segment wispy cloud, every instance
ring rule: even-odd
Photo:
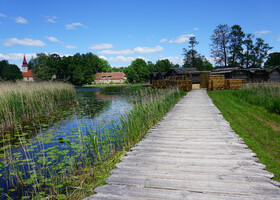
[[[280,42],[280,37],[278,37],[277,42]]]
[[[15,22],[18,23],[24,24],[28,23],[28,21],[22,17],[20,16],[16,18],[15,17]]]
[[[189,40],[190,37],[194,37],[196,35],[192,34],[186,34],[182,35],[177,37],[177,38],[169,40],[169,43],[183,43],[189,41]]]
[[[30,46],[37,47],[43,46],[47,45],[43,42],[39,40],[35,40],[30,38],[19,39],[15,38],[7,38],[9,39],[5,39],[3,44],[6,46],[12,46],[17,45]]]
[[[159,46],[155,46],[157,47],[137,47],[132,50],[133,49],[117,50],[104,50],[97,53],[104,54],[130,54],[139,53],[148,54],[158,52],[163,50],[163,47]]]
[[[197,28],[195,28],[192,30],[198,31],[200,29],[196,27]]]
[[[0,17],[4,17],[2,18],[8,17],[4,14],[0,13]]]
[[[81,23],[77,22],[78,23],[74,23],[65,25],[65,26],[67,30],[76,29],[77,27],[81,27],[86,28],[88,27],[86,26]]]
[[[88,47],[89,48],[95,50],[106,49],[110,49],[115,47],[111,44],[107,43],[102,43],[100,44],[94,44]]]
[[[260,35],[271,33],[271,31],[269,30],[262,30],[260,31],[255,31],[255,34],[258,36],[262,36]]]
[[[46,18],[46,22],[51,23],[56,23],[56,19],[59,19],[55,16],[50,16],[52,17],[46,16],[47,20]]]
[[[163,47],[159,46],[155,46],[157,47],[138,47],[134,48],[134,52],[139,53],[148,54],[162,51],[163,49]]]
[[[33,57],[33,58],[37,57],[37,54],[35,53],[15,53],[1,54],[0,52],[0,61],[1,59],[17,61],[19,60],[22,61],[25,54],[26,59],[29,60]],[[49,54],[57,54],[61,57],[67,56],[65,57],[71,56],[71,54],[64,54],[56,52],[49,53],[45,52],[42,53]]]
[[[28,60],[32,58],[32,57],[36,57],[36,53],[25,53],[27,54],[21,53],[15,53],[1,54],[0,52],[0,61],[1,59],[10,60],[22,60],[24,55],[26,56],[26,60],[27,58]]]
[[[64,46],[68,49],[76,49],[78,47],[71,45],[66,45]]]
[[[134,52],[134,51],[130,49],[127,49],[123,50],[104,50],[97,53],[104,54],[133,54]]]
[[[182,64],[183,62],[183,58],[177,57],[163,57],[158,60],[163,60],[167,59],[171,62],[175,64]]]
[[[122,56],[112,57],[108,58],[104,56],[98,56],[101,58],[110,62],[125,63],[127,63],[131,62],[136,59],[139,58],[143,59],[143,60],[147,61],[150,60],[144,57],[138,56],[140,57],[126,57]]]
[[[164,38],[162,39],[158,42],[163,43],[169,41],[166,39],[168,38]]]
[[[50,36],[46,36],[47,39],[52,42],[63,43],[63,42],[54,37]]]

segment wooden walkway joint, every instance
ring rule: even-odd
[[[265,171],[265,166],[259,163],[255,154],[251,151],[231,128],[229,124],[222,116],[220,112],[214,105],[205,90],[193,90],[186,95],[162,120],[159,124],[149,131],[145,138],[134,147],[122,159],[111,172],[111,176],[107,180],[107,185],[102,186],[95,189],[96,194],[84,199],[88,200],[128,199],[196,199],[215,200],[224,199],[235,200],[246,199],[255,200],[259,199],[272,200],[280,199],[280,193],[279,182],[271,180],[273,174],[269,172]]]

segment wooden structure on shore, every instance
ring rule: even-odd
[[[274,82],[280,82],[280,66],[277,67],[273,69],[269,72],[269,81]]]
[[[186,79],[186,76],[174,76],[161,80],[156,80],[152,81],[152,88],[161,88],[163,89],[168,88],[172,88],[176,87],[181,90],[187,91],[191,91],[192,87],[192,83],[191,81]]]
[[[214,70],[211,71],[211,75],[225,75],[223,76],[227,79],[244,79],[246,83],[247,82],[264,82],[268,81],[269,77],[269,74],[266,69],[258,68],[250,68],[246,69],[239,67],[221,67],[223,68],[218,68]]]
[[[208,90],[226,90],[224,89],[230,90],[235,89],[239,89],[243,87],[245,83],[245,79],[226,79],[224,75],[210,75],[209,79]]]

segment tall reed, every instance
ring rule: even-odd
[[[29,83],[20,81],[15,83],[9,82],[4,82],[0,83],[0,129],[11,128],[18,123],[24,122],[39,116],[44,115],[48,115],[54,111],[57,107],[57,106],[69,103],[73,101],[76,94],[73,86],[69,84],[57,82],[38,82]]]

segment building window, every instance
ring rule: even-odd
[[[113,78],[111,77],[113,76],[108,76],[109,79]]]
[[[102,78],[106,78],[106,74],[105,76],[102,76]]]

